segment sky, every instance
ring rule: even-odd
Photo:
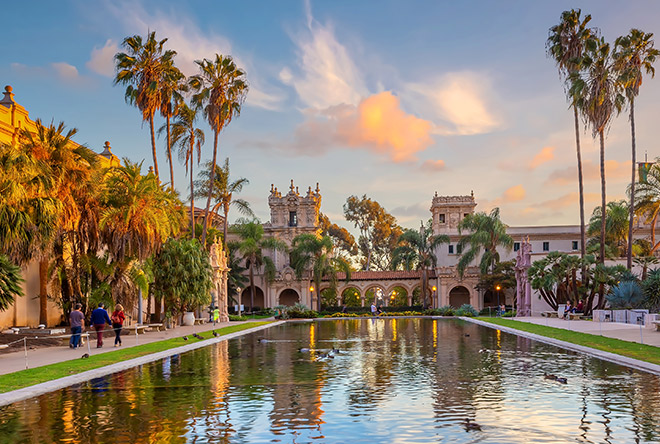
[[[546,57],[545,44],[549,28],[558,23],[562,11],[576,7],[592,16],[592,23],[610,43],[633,28],[657,34],[660,21],[660,3],[653,1],[449,1],[243,1],[239,2],[147,0],[120,1],[11,2],[3,7],[4,42],[0,59],[0,81],[13,87],[16,101],[28,110],[32,119],[60,122],[80,130],[75,140],[100,153],[107,139],[117,156],[152,165],[149,129],[138,110],[124,102],[124,87],[113,85],[114,59],[125,37],[155,31],[158,39],[169,38],[165,46],[178,52],[175,62],[186,75],[197,74],[195,60],[229,54],[246,73],[250,88],[242,113],[219,136],[219,160],[229,156],[232,177],[246,177],[250,182],[241,195],[264,223],[270,219],[267,200],[272,183],[286,193],[292,178],[302,193],[318,182],[322,193],[322,211],[334,222],[352,229],[343,216],[343,205],[349,195],[368,195],[395,216],[403,227],[417,228],[420,220],[427,220],[433,195],[475,195],[478,212],[500,207],[502,220],[512,226],[579,224],[574,124],[554,62]],[[630,179],[630,127],[626,111],[614,120],[606,139],[607,200],[622,199]],[[660,149],[652,143],[660,102],[660,79],[645,78],[635,109],[638,158],[660,156]],[[589,129],[582,127],[586,218],[600,201],[599,151]],[[185,199],[188,193],[185,166],[175,161],[175,185]],[[158,140],[160,179],[169,180],[165,142]],[[205,159],[212,157],[212,130],[201,121],[206,134]]]

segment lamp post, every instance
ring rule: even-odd
[[[500,304],[500,291],[501,287],[498,283],[495,287],[497,294],[497,313],[500,313],[501,315]]]
[[[236,288],[238,299],[238,316],[241,316],[241,301],[242,299],[241,288],[239,287]]]
[[[314,287],[312,284],[309,288],[310,294],[310,303],[312,310],[314,307],[314,296],[313,298],[314,291]]]
[[[432,298],[432,308],[437,308],[434,306],[438,305],[436,303],[436,294],[437,288],[434,284],[434,286],[432,286],[432,293],[433,291]]]

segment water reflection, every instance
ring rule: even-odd
[[[342,321],[303,323],[272,328],[260,334],[243,337],[123,372],[0,409],[0,443],[170,443],[337,442],[558,443],[635,443],[660,441],[660,378],[536,342],[455,320],[358,319]],[[546,372],[568,378],[566,385],[543,378]],[[481,425],[481,430],[465,430],[466,418]]]

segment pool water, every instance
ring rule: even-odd
[[[0,409],[0,443],[474,443],[627,443],[660,442],[660,377],[459,320],[447,319],[357,319],[308,322],[283,325],[125,371],[15,404]],[[567,378],[567,385],[545,378],[545,373]],[[468,419],[479,427],[465,425]]]

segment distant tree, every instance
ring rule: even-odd
[[[346,229],[336,224],[332,223],[328,217],[324,213],[319,213],[319,223],[321,231],[320,236],[329,236],[332,240],[334,247],[334,251],[339,254],[344,254],[349,257],[358,254],[358,248],[354,236]]]
[[[346,277],[346,282],[350,282],[350,266],[344,259],[332,257],[333,242],[329,236],[319,237],[312,234],[300,234],[293,239],[291,252],[292,260],[292,265],[296,272],[298,279],[302,279],[304,272],[310,272],[317,298],[317,310],[321,311],[322,307],[321,286],[321,281],[326,277],[329,281],[330,289],[336,292],[337,286],[337,272],[344,272]]]
[[[591,19],[591,15],[586,15],[582,18],[580,9],[573,9],[562,12],[560,23],[550,28],[546,45],[548,56],[555,61],[561,77],[565,86],[565,91],[573,109],[577,157],[577,165],[580,209],[581,244],[581,257],[584,258],[586,241],[585,232],[584,200],[583,179],[578,110],[578,106],[581,90],[572,87],[571,83],[576,79],[583,66],[584,58],[587,48],[595,46],[596,42],[597,30],[587,26]]]
[[[399,246],[394,249],[393,254],[393,264],[395,269],[400,263],[404,263],[409,267],[413,264],[414,268],[421,271],[420,282],[420,286],[422,293],[422,303],[425,309],[427,303],[430,271],[437,266],[437,260],[436,251],[439,245],[443,243],[449,243],[450,239],[445,235],[433,235],[431,219],[425,225],[421,225],[419,231],[407,229],[403,233],[399,238]]]
[[[392,268],[392,254],[403,231],[396,221],[395,217],[390,214],[377,202],[364,195],[360,198],[353,196],[349,197],[343,207],[345,217],[349,222],[353,222],[356,228],[360,229],[360,236],[358,240],[358,246],[363,262],[363,269],[368,270],[374,268],[378,270],[387,270]]]
[[[606,258],[611,258],[624,257],[628,249],[628,232],[629,228],[628,221],[628,205],[625,200],[609,202],[606,207],[605,226],[606,226],[605,249]],[[590,238],[587,245],[589,253],[597,253],[600,248],[600,236],[602,208],[597,206],[593,212],[589,222],[587,233]]]
[[[656,227],[660,210],[660,158],[657,158],[655,162],[648,170],[645,180],[638,183],[638,187],[635,196],[635,210],[638,215],[645,217],[651,228],[651,248],[648,254],[651,255],[660,247],[660,241],[656,241]]]
[[[218,137],[220,132],[228,126],[234,118],[239,116],[248,91],[248,84],[245,77],[245,72],[236,66],[231,56],[216,55],[214,60],[205,59],[201,61],[195,61],[200,70],[199,74],[189,79],[189,85],[195,93],[192,97],[192,105],[203,110],[203,114],[214,132],[214,141],[211,173],[210,178],[202,237],[202,244],[206,245],[206,240],[211,200],[213,196],[213,189],[215,185],[215,173],[217,162]]]
[[[653,34],[644,32],[638,29],[631,29],[629,34],[616,39],[613,57],[615,61],[615,68],[619,74],[619,80],[622,84],[628,103],[630,112],[629,117],[631,126],[632,156],[632,170],[631,174],[629,216],[627,263],[628,270],[632,267],[633,226],[635,193],[635,180],[637,164],[636,159],[636,144],[635,131],[634,102],[639,93],[643,78],[642,70],[653,77],[655,72],[653,65],[660,52],[654,48]]]
[[[159,178],[159,173],[154,128],[154,115],[160,108],[162,104],[161,89],[164,73],[171,65],[177,52],[163,49],[167,39],[156,41],[155,32],[150,32],[145,39],[138,35],[128,37],[123,40],[122,46],[127,52],[120,52],[115,55],[116,69],[115,84],[127,85],[125,92],[125,99],[128,103],[136,106],[141,111],[143,121],[148,121],[150,126],[153,162],[155,175]]]
[[[497,248],[502,246],[509,251],[513,245],[513,239],[506,233],[507,225],[501,221],[499,213],[499,208],[494,208],[489,215],[484,212],[469,214],[460,221],[458,226],[458,230],[461,237],[458,243],[462,251],[457,267],[459,274],[462,276],[466,268],[481,255],[479,266],[481,274],[485,274],[493,270],[493,267],[499,262],[500,258]],[[466,251],[466,247],[470,247]]]

